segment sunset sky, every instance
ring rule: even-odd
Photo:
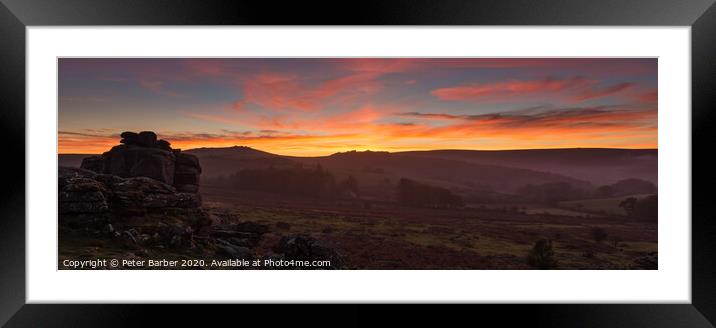
[[[595,147],[624,148],[657,148],[657,59],[431,58],[239,58],[213,59],[193,58],[113,59],[59,58],[59,153],[102,153],[118,143],[120,132],[151,130],[170,142],[174,148],[222,147],[243,145],[278,154],[304,156],[325,155],[348,150],[395,151],[437,149],[517,149]]]

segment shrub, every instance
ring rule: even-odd
[[[601,242],[606,239],[608,235],[606,231],[604,229],[597,227],[591,229],[590,234],[592,238],[595,242]]]
[[[539,239],[530,251],[527,257],[527,263],[531,266],[537,269],[543,270],[556,268],[558,264],[557,260],[554,257],[554,251],[552,245],[552,241],[548,239]]]
[[[616,248],[618,247],[619,243],[623,241],[623,239],[619,236],[612,236],[609,238],[611,242],[613,247]]]
[[[291,226],[289,223],[280,221],[282,222],[277,222],[275,225],[276,228],[282,230],[290,230]]]

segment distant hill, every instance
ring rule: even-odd
[[[243,168],[260,168],[272,166],[276,167],[295,164],[289,158],[243,146],[234,146],[223,148],[201,148],[186,150],[185,152],[196,155],[200,160],[202,168],[202,177],[213,178],[220,176],[227,176],[235,173]]]
[[[258,150],[250,147],[242,146],[234,146],[232,147],[210,148],[200,148],[185,150],[185,152],[193,154],[197,156],[209,158],[209,157],[216,158],[220,157],[223,158],[230,158],[241,159],[254,158],[277,157],[281,157],[281,156]]]
[[[94,156],[96,155],[94,154],[60,154],[58,157],[58,165],[60,166],[71,167],[80,167],[81,164],[83,159],[87,157]]]
[[[610,184],[622,179],[637,178],[656,183],[658,170],[657,161],[658,150],[600,149],[580,149],[513,150],[499,151],[448,150],[394,152],[347,152],[317,157],[296,157],[274,154],[242,146],[223,148],[199,148],[185,151],[199,157],[203,171],[202,177],[209,179],[231,175],[244,168],[263,168],[301,165],[310,166],[320,165],[341,179],[351,175],[357,179],[362,189],[369,193],[378,194],[391,190],[400,178],[405,177],[465,193],[512,193],[528,184],[540,184],[563,182],[580,189],[590,189],[603,184]],[[60,166],[79,166],[86,154],[59,155]]]
[[[420,180],[427,183],[453,189],[460,189],[489,192],[511,193],[528,184],[541,184],[555,182],[565,182],[575,187],[587,189],[592,187],[588,182],[558,174],[541,172],[527,169],[508,167],[490,164],[487,165],[463,160],[428,156],[419,156],[415,154],[379,152],[348,152],[335,154],[325,157],[303,158],[295,158],[296,161],[310,165],[320,165],[327,170],[354,176],[365,185],[378,185],[388,179],[394,182],[403,177]]]
[[[572,148],[568,149],[507,150],[501,151],[449,150],[417,151],[403,152],[401,154],[423,157],[427,157],[466,161],[476,163],[528,169],[538,171],[555,173],[589,181],[596,185],[610,184],[622,179],[633,178],[638,178],[657,184],[658,170],[658,149],[610,149],[588,148]]]

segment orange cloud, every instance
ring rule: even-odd
[[[613,109],[605,107],[560,109],[535,112],[521,111],[480,115],[446,116],[439,114],[443,118],[457,120],[457,123],[434,127],[424,125],[420,128],[401,128],[392,133],[395,137],[433,137],[442,139],[449,138],[468,140],[472,138],[498,138],[503,139],[514,148],[528,148],[536,141],[560,141],[575,144],[581,141],[590,140],[607,139],[612,135],[616,135],[615,139],[622,138],[621,143],[626,144],[630,143],[630,137],[638,136],[652,140],[651,146],[656,147],[656,119],[657,113],[655,109],[628,110],[624,109]],[[430,117],[429,114],[404,113],[403,115],[412,115],[416,117]]]
[[[113,146],[117,144],[119,140],[119,135],[91,133],[92,132],[85,133],[61,131],[58,134],[58,153],[81,153],[98,154],[108,150]]]
[[[586,147],[657,148],[657,108],[641,108],[606,106],[566,108],[532,108],[508,112],[473,115],[454,115],[442,113],[405,112],[396,114],[396,108],[390,107],[362,106],[354,110],[317,119],[303,116],[253,117],[250,130],[240,131],[223,130],[212,133],[158,131],[159,136],[172,142],[172,146],[177,148],[220,147],[244,145],[275,153],[293,155],[324,155],[339,151],[353,150],[400,150],[445,148],[478,149],[514,149],[574,147]],[[119,131],[108,133],[104,131],[62,131],[59,136],[59,152],[64,153],[100,153],[117,144]],[[192,114],[195,118],[226,123],[235,122],[231,119],[221,116]],[[408,122],[394,122],[395,117],[404,117]],[[247,123],[243,117],[239,122]]]
[[[353,130],[360,131],[373,124],[384,116],[383,112],[372,106],[367,105],[348,112],[331,115],[324,118],[316,119],[311,118],[285,115],[259,116],[250,118],[244,116],[257,127],[262,129],[281,130],[297,130],[330,133],[341,133]]]

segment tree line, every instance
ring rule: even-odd
[[[537,184],[538,185],[529,184],[518,190],[518,194],[524,201],[540,203],[554,206],[560,201],[579,199],[584,198],[588,194],[585,190],[577,188],[566,182],[551,182],[553,183]]]
[[[234,189],[267,192],[287,195],[334,199],[339,198],[360,198],[360,189],[359,182],[355,177],[350,175],[342,179],[337,179],[335,175],[318,165],[311,167],[298,165],[290,167],[245,168],[229,176],[213,179],[212,183]],[[395,188],[396,201],[401,205],[417,207],[444,208],[457,208],[464,207],[463,199],[448,189],[417,182],[407,178],[401,178]]]
[[[316,197],[333,197],[345,192],[358,193],[358,181],[351,176],[339,181],[332,173],[325,170],[319,165],[312,167],[306,167],[300,166],[289,167],[245,168],[234,174],[222,179],[217,179],[216,183],[236,189],[258,191],[290,195]]]
[[[616,183],[609,185],[605,185],[598,187],[595,191],[595,195],[599,197],[613,197],[640,194],[652,194],[657,192],[657,188],[656,185],[646,180],[632,178],[618,181]]]
[[[529,184],[519,189],[517,192],[522,201],[533,202],[555,206],[558,202],[563,201],[592,198],[603,198],[642,194],[651,194],[657,192],[657,187],[651,182],[644,180],[632,178],[618,181],[614,184],[601,186],[593,190],[589,190],[576,187],[566,182],[553,182],[541,184]]]
[[[429,185],[417,182],[406,178],[401,178],[396,189],[398,203],[408,206],[420,207],[443,208],[456,208],[463,207],[464,203],[461,197],[453,193],[449,189]]]
[[[654,221],[658,219],[658,195],[651,195],[640,199],[635,197],[630,197],[623,200],[619,205],[619,206],[623,208],[628,216],[638,219],[650,220]]]

